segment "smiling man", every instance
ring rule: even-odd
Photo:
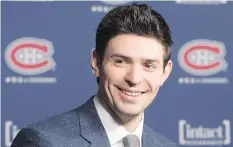
[[[97,28],[96,39],[96,48],[92,51],[91,66],[97,78],[98,86],[98,91],[96,95],[91,98],[84,104],[76,109],[29,126],[21,130],[13,142],[12,147],[31,146],[48,147],[46,146],[61,147],[67,146],[72,147],[84,147],[88,146],[95,147],[173,147],[178,146],[165,137],[149,128],[144,122],[144,111],[154,100],[160,88],[168,77],[172,69],[171,52],[172,41],[169,28],[167,24],[161,15],[144,4],[136,4],[134,3],[130,5],[117,7],[110,11],[102,20]]]

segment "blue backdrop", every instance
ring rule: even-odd
[[[57,114],[76,108],[96,93],[97,87],[96,80],[90,68],[90,59],[91,51],[95,46],[95,32],[98,24],[107,11],[116,5],[131,2],[96,2],[1,2],[1,68],[2,72],[1,81],[1,146],[8,147],[19,130],[30,124]],[[224,1],[211,3],[187,3],[183,1],[177,2],[144,2],[152,7],[164,16],[171,28],[174,45],[172,49],[172,59],[174,63],[172,74],[161,89],[154,103],[145,111],[145,122],[155,130],[161,132],[172,140],[184,146],[221,146],[232,147],[233,95],[232,81],[233,77],[233,9],[233,3]]]

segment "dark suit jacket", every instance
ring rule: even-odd
[[[67,112],[63,114],[52,117],[48,119],[32,125],[22,129],[17,135],[12,143],[11,147],[110,147],[110,144],[107,135],[95,108],[93,98],[90,98],[86,103],[82,105],[78,108]],[[176,144],[160,134],[155,132],[150,128],[144,124],[143,128],[142,141],[142,147],[176,147]]]

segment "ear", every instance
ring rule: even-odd
[[[163,76],[162,74],[162,79],[160,85],[161,87],[163,84],[166,80],[170,74],[172,70],[173,64],[171,60],[170,59],[164,69]]]
[[[92,51],[91,60],[91,66],[93,74],[95,74],[96,77],[99,77],[100,73],[99,75],[99,59],[96,52],[96,51],[95,47]]]

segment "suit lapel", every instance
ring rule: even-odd
[[[144,123],[142,138],[142,147],[166,147],[164,146],[169,147],[175,147],[176,145],[160,134],[156,132],[146,125]]]
[[[78,109],[78,111],[80,123],[81,136],[90,142],[90,147],[110,147],[110,144],[107,135],[99,117],[97,112],[93,101],[93,97],[90,99]]]
[[[155,147],[154,144],[155,146],[153,139],[153,137],[151,136],[149,128],[144,124],[143,126],[142,141],[142,147]]]

